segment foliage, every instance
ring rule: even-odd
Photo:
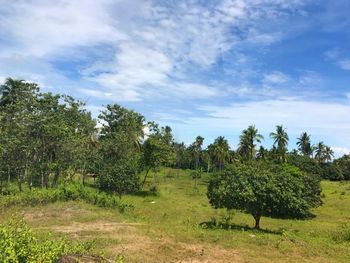
[[[245,161],[246,160],[252,160],[255,158],[256,152],[256,146],[255,142],[259,143],[265,138],[260,134],[258,133],[258,129],[253,125],[252,125],[247,128],[247,129],[243,130],[241,136],[240,134],[240,139],[238,151]]]
[[[270,137],[274,140],[274,145],[277,145],[277,149],[276,147],[278,159],[281,162],[285,162],[286,160],[287,147],[288,145],[289,137],[283,125],[277,125],[276,128],[276,132],[274,132],[270,133]]]
[[[267,216],[283,218],[305,218],[311,216],[310,208],[320,205],[320,184],[319,180],[309,180],[307,175],[302,175],[297,168],[290,166],[279,166],[263,162],[254,162],[248,164],[238,165],[233,168],[215,176],[209,183],[207,195],[212,206],[216,208],[238,209],[251,214],[254,218],[256,223],[254,227],[259,228],[259,224],[261,216]]]
[[[16,263],[35,262],[58,262],[61,257],[68,254],[81,255],[90,251],[92,247],[90,243],[82,244],[75,244],[66,240],[38,240],[29,227],[23,220],[12,219],[8,224],[0,225],[0,262],[12,262]]]
[[[54,202],[61,201],[81,200],[91,204],[96,205],[102,207],[117,208],[119,211],[123,211],[131,206],[122,202],[119,197],[115,195],[111,195],[104,192],[99,192],[95,189],[90,187],[74,184],[70,184],[65,186],[61,185],[55,189],[40,189],[34,188],[30,191],[31,190],[26,190],[19,193],[13,194],[9,194],[0,198],[0,210],[14,205],[24,205],[29,206],[41,205]]]
[[[345,155],[340,158],[335,160],[334,163],[340,170],[342,174],[343,179],[348,180],[350,180],[350,155]]]

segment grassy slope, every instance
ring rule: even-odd
[[[194,182],[186,171],[166,169],[160,176],[160,192],[159,196],[144,195],[123,197],[124,200],[134,205],[136,209],[121,214],[115,211],[96,207],[80,202],[57,203],[39,207],[14,207],[3,212],[0,221],[6,220],[14,212],[23,213],[28,222],[32,225],[39,234],[46,235],[49,231],[56,235],[68,235],[73,238],[86,239],[96,239],[97,250],[103,249],[108,257],[113,258],[120,254],[126,257],[124,262],[273,262],[350,262],[350,243],[337,243],[332,240],[331,236],[343,223],[350,222],[350,183],[323,182],[324,196],[324,205],[314,211],[317,217],[308,221],[282,220],[267,218],[262,219],[261,225],[272,233],[251,230],[246,228],[247,224],[253,225],[253,217],[236,211],[229,222],[232,229],[203,229],[199,223],[210,221],[213,217],[221,221],[228,213],[224,210],[215,210],[211,208],[205,195],[206,191],[205,176],[200,180],[198,189],[194,190]],[[151,177],[148,183],[151,184]]]

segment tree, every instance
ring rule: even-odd
[[[286,161],[287,145],[288,145],[289,137],[283,125],[277,125],[276,128],[276,132],[274,132],[270,133],[270,137],[274,140],[274,145],[278,144],[277,145],[277,147],[278,157],[279,161],[284,162]]]
[[[342,174],[342,177],[346,180],[350,180],[350,155],[345,155],[335,160],[334,161],[333,163],[339,168]]]
[[[333,151],[330,147],[326,145],[321,141],[322,142],[317,143],[315,147],[315,158],[319,163],[319,164],[331,161],[334,156],[334,152]]]
[[[214,143],[209,145],[208,148],[209,153],[213,160],[213,161],[219,169],[220,172],[223,168],[225,163],[229,160],[230,156],[230,147],[227,140],[222,136],[219,136],[219,137],[215,139]]]
[[[160,165],[175,164],[176,158],[175,151],[173,145],[173,137],[171,133],[171,128],[168,126],[160,128],[157,123],[151,122],[147,125],[149,125],[150,133],[142,146],[143,158],[144,163],[147,168],[146,174],[143,181],[142,186],[143,187],[146,181],[149,172],[152,167],[154,171],[154,177],[155,183],[158,183],[157,174],[158,169]]]
[[[233,168],[217,175],[209,182],[207,194],[209,201],[214,208],[218,208],[237,209],[250,214],[255,218],[255,229],[260,229],[260,220],[262,216],[269,216],[279,218],[306,218],[311,216],[310,209],[321,204],[320,193],[320,183],[319,179],[302,173],[295,167],[283,165],[276,165],[263,162],[248,163],[250,164],[237,165]]]
[[[195,140],[191,145],[189,148],[191,153],[192,161],[194,165],[194,170],[195,168],[196,172],[194,175],[195,183],[195,187],[197,187],[197,180],[198,174],[200,174],[199,168],[200,160],[202,153],[202,147],[204,140],[204,138],[200,136],[197,136]]]
[[[264,139],[262,135],[258,133],[258,129],[256,129],[254,125],[250,125],[247,129],[243,130],[241,135],[240,136],[240,140],[239,144],[238,151],[242,157],[246,160],[252,160],[255,158],[256,150],[256,142],[259,143]]]
[[[299,150],[304,156],[308,156],[310,157],[313,153],[313,147],[312,147],[310,135],[305,132],[303,132],[297,139],[297,145]]]
[[[268,155],[269,153],[267,149],[266,149],[262,146],[261,145],[257,153],[257,158],[258,160],[262,160],[266,161],[268,159]]]
[[[120,195],[136,191],[139,189],[140,185],[138,174],[141,169],[141,163],[142,157],[139,146],[139,142],[143,139],[144,134],[143,130],[145,126],[144,117],[140,114],[122,107],[119,105],[116,104],[107,106],[106,110],[101,113],[99,117],[102,120],[103,126],[100,133],[100,153],[101,157],[100,164],[100,173],[97,182],[100,188],[100,189],[118,193]]]
[[[332,147],[326,146],[324,150],[324,160],[327,162],[331,161],[334,156],[334,151],[330,148]]]

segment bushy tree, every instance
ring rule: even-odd
[[[158,124],[150,121],[149,126],[150,132],[142,147],[144,165],[145,165],[147,170],[142,185],[146,182],[147,176],[152,167],[154,172],[154,178],[156,184],[157,182],[157,174],[158,168],[162,165],[170,165],[174,164],[176,160],[176,156],[174,146],[172,132],[169,126],[159,128]]]
[[[119,105],[116,104],[112,105],[108,105],[105,111],[102,112],[99,117],[103,122],[103,126],[100,133],[100,154],[101,156],[99,166],[98,185],[101,190],[118,193],[121,197],[122,194],[133,192],[138,190],[140,186],[139,178],[138,174],[141,169],[141,159],[140,142],[142,141],[144,134],[143,130],[145,126],[144,117],[140,114],[122,107]]]
[[[334,164],[338,166],[342,174],[344,179],[346,180],[350,180],[350,155],[345,155],[339,158],[334,161]]]
[[[305,218],[311,215],[310,209],[321,204],[320,193],[320,182],[318,178],[310,179],[311,175],[303,174],[296,167],[272,164],[263,162],[256,162],[237,166],[217,175],[209,182],[207,195],[211,204],[215,208],[237,209],[250,214],[255,218],[255,228],[260,228],[260,220],[261,216],[268,216],[280,218]]]

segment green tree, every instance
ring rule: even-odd
[[[310,135],[305,132],[303,132],[297,139],[297,145],[299,150],[304,156],[308,156],[310,157],[313,153],[313,147],[312,147]]]
[[[197,136],[195,140],[190,146],[189,148],[191,153],[192,161],[194,165],[193,166],[196,171],[196,172],[194,175],[195,183],[195,187],[197,187],[197,178],[198,176],[201,172],[200,164],[200,160],[202,156],[202,147],[204,140],[204,138],[200,136]]]
[[[276,128],[276,132],[274,132],[270,133],[270,137],[274,140],[274,145],[278,145],[277,146],[278,157],[279,161],[284,162],[286,161],[287,146],[288,146],[289,137],[287,133],[285,128],[283,128],[283,125],[277,125]]]
[[[262,162],[256,162],[237,166],[232,169],[216,175],[209,183],[207,195],[211,204],[215,208],[237,209],[250,214],[255,218],[255,228],[260,229],[260,220],[262,216],[269,216],[279,218],[305,218],[311,215],[310,209],[321,204],[320,193],[320,181],[314,177],[300,173],[298,169],[294,167],[269,164]]]
[[[259,143],[264,139],[262,135],[258,133],[258,129],[253,125],[250,125],[247,129],[243,130],[241,135],[240,136],[240,140],[239,144],[238,151],[243,158],[243,159],[248,160],[252,160],[255,158],[256,152],[256,142]]]
[[[143,116],[131,110],[122,107],[119,105],[115,104],[113,105],[107,105],[106,110],[102,111],[99,118],[103,124],[100,133],[100,153],[101,157],[99,166],[100,170],[97,182],[101,190],[118,193],[120,197],[123,194],[133,192],[139,190],[140,184],[138,174],[141,169],[141,164],[142,156],[139,147],[139,143],[143,138],[145,125]]]
[[[214,143],[208,146],[208,150],[211,157],[212,155],[213,163],[215,163],[219,170],[220,171],[222,170],[226,162],[229,161],[230,155],[230,147],[227,140],[222,136],[219,136],[219,137],[215,139]]]
[[[328,146],[324,144],[325,143],[321,141],[315,145],[315,158],[319,163],[319,164],[331,161],[334,156],[334,153],[332,149]]]
[[[158,125],[153,122],[152,121],[149,125],[150,134],[149,134],[142,147],[143,156],[144,164],[146,165],[147,169],[142,185],[142,188],[146,181],[149,171],[153,168],[154,174],[154,181],[158,185],[157,172],[160,166],[165,165],[170,165],[175,163],[176,159],[175,151],[173,141],[173,137],[171,133],[171,128],[168,126],[160,128]]]

